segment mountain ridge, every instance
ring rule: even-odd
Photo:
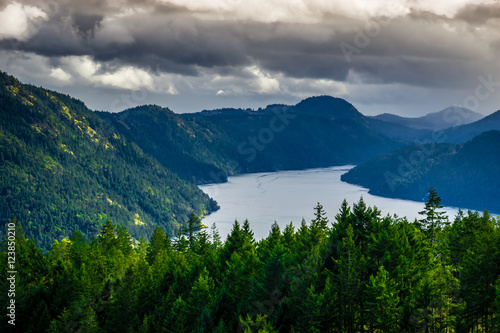
[[[475,122],[452,128],[445,130],[444,134],[446,135],[446,142],[453,142],[453,143],[466,141],[481,134],[482,133],[493,130],[500,130],[500,110],[499,110]]]
[[[173,164],[157,147],[165,147],[171,151],[175,151],[175,146],[185,147],[184,151],[175,153],[176,160],[185,161],[184,165],[188,165],[188,160],[211,164],[211,170],[201,170],[193,165],[188,166],[190,173],[182,175],[188,179],[200,183],[225,181],[228,175],[250,172],[264,172],[357,163],[375,154],[399,147],[401,144],[371,129],[366,118],[349,103],[343,100],[327,96],[319,96],[310,98],[291,106],[274,104],[257,110],[229,108],[182,114],[169,113],[170,117],[163,117],[155,123],[151,120],[153,113],[144,111],[149,107],[136,108],[125,111],[129,116],[124,117],[119,113],[97,113],[124,135],[138,144],[166,166],[180,174],[184,174],[182,168]],[[197,174],[197,179],[188,178],[193,174]],[[310,111],[315,105],[319,108]]]
[[[385,113],[375,116],[368,117],[370,118],[397,124],[416,129],[433,130],[442,130],[462,125],[473,123],[485,117],[481,114],[468,109],[467,108],[452,106],[436,112],[429,113],[423,116],[414,118],[401,116],[393,114]]]

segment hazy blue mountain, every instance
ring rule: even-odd
[[[369,123],[371,128],[392,139],[402,143],[405,145],[411,144],[415,144],[415,142],[420,142],[432,138],[433,130],[425,129],[418,129],[409,127],[395,123],[383,121],[378,119],[368,118]]]
[[[390,153],[378,156],[352,169],[341,177],[343,181],[369,188],[372,194],[390,197],[424,201],[428,190],[432,185],[443,199],[443,204],[482,210],[487,208],[496,213],[500,213],[500,151],[500,131],[489,131],[482,134],[465,143],[445,143],[408,146]]]
[[[370,118],[404,126],[416,129],[439,130],[467,124],[475,122],[483,118],[483,115],[465,108],[459,107],[450,107],[438,112],[430,113],[422,117],[414,118],[404,117],[392,114],[385,113],[377,116],[370,117]]]
[[[464,142],[478,135],[487,131],[496,130],[500,130],[500,110],[473,123],[452,128],[449,129],[444,132],[445,136],[447,142]]]

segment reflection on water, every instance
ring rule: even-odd
[[[256,239],[266,238],[272,224],[275,220],[282,229],[291,222],[298,228],[303,217],[308,224],[313,218],[315,205],[319,202],[323,205],[330,222],[334,222],[344,197],[351,206],[362,197],[368,206],[376,207],[382,211],[382,215],[397,215],[401,217],[405,216],[411,221],[422,216],[417,214],[424,209],[424,203],[398,199],[392,199],[369,195],[367,189],[342,182],[340,176],[354,166],[339,166],[327,168],[248,174],[230,177],[227,183],[199,186],[202,190],[217,201],[221,208],[216,212],[204,218],[203,223],[210,227],[215,222],[223,240],[225,239],[236,219],[241,223],[248,218]],[[444,207],[451,221],[457,213],[458,208]]]

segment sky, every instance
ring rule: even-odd
[[[413,0],[391,1],[367,0],[207,0],[0,0],[0,69],[28,83],[69,94],[84,101],[90,109],[116,112],[142,104],[157,104],[180,113],[227,107],[256,108],[276,103],[295,104],[308,96],[329,95],[346,99],[367,116],[386,112],[415,117],[438,111],[450,106],[462,106],[487,115],[500,109],[500,0],[483,1],[463,0]]]

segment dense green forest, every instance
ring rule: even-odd
[[[351,208],[345,201],[335,218],[330,223],[319,203],[315,209],[315,218],[309,223],[303,222],[295,227],[291,222],[283,231],[274,223],[267,238],[258,241],[254,239],[249,222],[235,223],[226,240],[222,242],[216,229],[199,231],[200,220],[193,213],[177,239],[172,239],[158,227],[149,242],[143,241],[133,247],[125,227],[106,222],[98,236],[87,242],[78,230],[69,238],[54,242],[50,251],[45,253],[18,228],[16,235],[16,258],[17,282],[15,294],[16,332],[354,332],[499,332],[500,325],[500,219],[491,217],[486,210],[482,215],[476,212],[460,213],[450,222],[440,212],[440,198],[432,190],[420,221],[381,215],[376,208],[367,207],[362,199]],[[8,290],[7,243],[4,239],[1,255],[1,290]],[[6,333],[14,329],[3,318],[1,331]],[[9,301],[6,292],[1,292],[1,303],[4,310]]]
[[[126,110],[120,113],[96,112],[98,116],[113,126],[117,132],[133,141],[146,152],[157,159],[161,163],[184,179],[196,183],[207,183],[227,181],[227,175],[235,173],[235,169],[231,164],[231,157],[226,153],[232,151],[236,152],[237,144],[228,138],[219,130],[211,128],[203,128],[166,108],[152,105],[147,105]],[[213,179],[220,176],[220,179]]]
[[[433,185],[443,197],[443,204],[458,207],[465,207],[481,210],[488,209],[494,213],[500,213],[500,174],[499,170],[500,162],[500,131],[490,131],[482,134],[465,143],[454,144],[446,143],[433,143],[405,147],[390,153],[378,156],[357,166],[342,176],[341,180],[369,188],[372,194],[382,196],[424,201],[427,189]]]
[[[5,233],[4,227],[9,220],[16,217],[20,220],[27,236],[36,240],[37,245],[48,250],[54,240],[69,236],[77,228],[88,239],[98,233],[103,223],[109,218],[126,227],[136,240],[142,237],[148,238],[158,225],[173,233],[186,222],[190,211],[194,211],[198,214],[204,214],[217,208],[216,203],[190,182],[183,180],[144,152],[134,143],[120,135],[98,117],[81,102],[66,95],[21,83],[12,77],[0,72],[0,226],[0,235]]]

